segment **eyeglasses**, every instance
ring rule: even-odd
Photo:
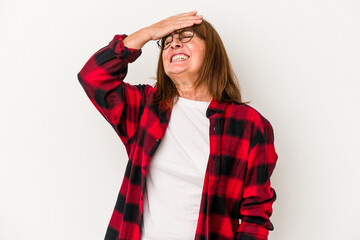
[[[189,42],[193,37],[195,32],[201,36],[203,39],[204,37],[197,29],[193,29],[191,28],[189,29],[179,30],[158,40],[157,43],[158,47],[163,50],[167,49],[171,44],[173,40],[173,36],[174,34],[178,34],[178,38],[180,42],[185,43]]]

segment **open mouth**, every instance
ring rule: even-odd
[[[183,61],[188,60],[186,59],[190,58],[190,56],[180,53],[182,54],[177,54],[172,56],[170,60],[170,62],[174,62]]]

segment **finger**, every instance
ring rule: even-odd
[[[202,21],[202,18],[193,18],[189,19],[177,20],[175,24],[189,23],[200,22]]]
[[[181,16],[192,15],[196,15],[197,11],[189,11],[191,12],[187,12],[176,15],[177,16]]]
[[[183,16],[175,17],[175,19],[194,19],[203,18],[203,15],[196,15],[194,16]]]
[[[165,36],[170,33],[174,31],[182,28],[194,26],[192,25],[196,24],[200,24],[202,20],[202,15],[197,15],[199,16],[185,16],[178,18],[175,15],[172,19],[164,20],[162,25],[156,24],[160,26],[161,28],[161,35],[160,33],[157,37],[161,38],[161,37]]]
[[[183,17],[174,19],[172,20],[179,21],[195,21],[203,18],[203,17],[202,15],[199,15],[195,16],[191,16]]]
[[[193,19],[202,18],[203,16],[204,15],[199,15],[191,16],[193,15],[189,16],[191,15],[185,15],[187,16],[183,16],[175,17],[175,19]]]
[[[202,20],[198,20],[200,21],[193,21],[179,22],[176,26],[176,30],[179,29],[194,26],[192,25],[201,23]]]

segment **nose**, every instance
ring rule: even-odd
[[[173,37],[173,41],[171,43],[171,48],[175,49],[176,48],[182,47],[183,43],[181,42],[180,42],[179,38],[179,34],[175,34],[178,36],[176,38],[174,33]]]

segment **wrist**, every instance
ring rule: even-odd
[[[140,49],[150,40],[149,38],[150,36],[147,30],[145,29],[141,29],[137,31],[126,37],[123,41],[124,46],[135,49]]]
[[[142,35],[144,40],[147,42],[151,40],[153,40],[153,35],[151,29],[148,27],[146,27],[139,30],[139,31],[141,35]]]

